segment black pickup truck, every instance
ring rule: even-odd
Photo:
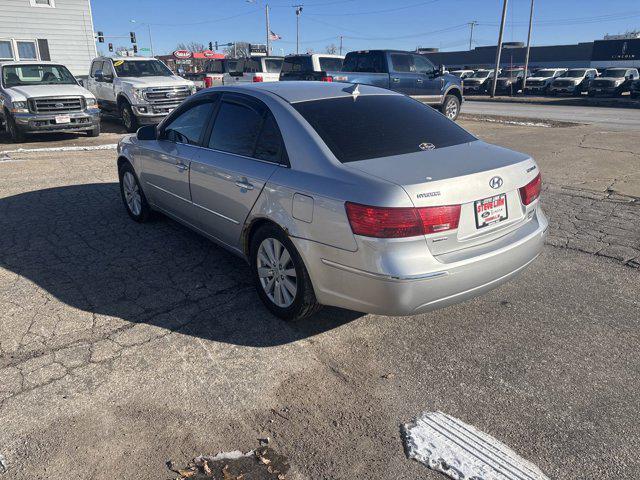
[[[350,52],[346,55],[341,72],[332,73],[332,80],[353,83],[372,85],[389,89],[412,96],[438,109],[450,119],[455,120],[458,116],[463,99],[461,78],[445,73],[444,66],[437,67],[425,56],[412,52],[393,50],[367,50]]]

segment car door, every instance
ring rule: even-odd
[[[189,185],[189,167],[202,149],[202,142],[216,105],[218,95],[212,95],[196,102],[189,102],[177,110],[160,129],[157,140],[146,145],[142,155],[142,165],[144,190],[151,202],[167,212],[192,224],[196,218]]]
[[[418,76],[416,73],[412,54],[399,52],[397,53],[390,53],[389,56],[391,70],[389,74],[390,89],[408,95],[415,95],[416,89],[416,84]]]
[[[97,71],[102,70],[103,66],[103,60],[94,60],[91,65],[89,75],[86,82],[86,87],[89,91],[95,95],[98,100],[100,100],[100,96],[98,90],[98,86],[99,82],[96,81],[95,76]]]
[[[199,222],[201,228],[215,238],[233,248],[240,248],[240,239],[244,222],[268,180],[276,169],[280,167],[280,160],[283,150],[281,137],[273,115],[263,103],[249,96],[233,93],[224,93],[211,128],[206,149],[201,150],[197,159],[191,163],[191,192],[194,205],[198,208]]]
[[[103,76],[106,77],[106,80],[97,83],[98,87],[97,87],[100,94],[102,101],[107,103],[115,108],[116,101],[116,97],[114,85],[115,71],[112,62],[109,60],[105,60],[103,63],[102,70]]]
[[[437,74],[437,70],[435,66],[431,61],[424,57],[419,55],[413,55],[414,64],[417,75],[416,84],[416,90],[414,95],[422,97],[428,101],[440,102],[442,99],[443,78]]]

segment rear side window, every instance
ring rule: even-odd
[[[410,98],[399,95],[364,95],[355,100],[351,97],[309,101],[292,104],[295,108],[316,131],[339,161],[343,163],[380,157],[385,157],[422,151],[420,144],[433,144],[436,149],[474,141],[475,137],[432,108]]]
[[[381,52],[355,52],[347,54],[341,71],[350,72],[363,72],[384,73],[386,70],[384,66],[384,60]]]
[[[319,59],[320,71],[339,71],[342,69],[343,61],[341,58],[321,57]]]
[[[273,116],[269,113],[265,119],[264,123],[256,144],[254,157],[259,159],[276,163],[280,162],[282,141],[277,124]]]

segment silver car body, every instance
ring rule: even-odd
[[[292,106],[297,102],[354,95],[352,85],[323,82],[277,82],[251,85],[219,87],[201,91],[192,98],[217,92],[234,92],[252,96],[264,103],[275,117],[288,153],[289,167],[213,150],[159,140],[140,141],[134,136],[125,137],[118,146],[119,162],[128,161],[133,165],[149,204],[246,259],[248,240],[254,226],[267,220],[280,226],[291,239],[305,263],[318,301],[322,304],[378,314],[409,315],[456,303],[498,286],[518,274],[538,256],[542,248],[548,224],[537,200],[525,207],[517,191],[539,174],[535,161],[528,156],[477,140],[459,145],[400,156],[341,163],[308,122]],[[461,204],[461,212],[458,230],[406,238],[373,238],[353,234],[345,209],[345,202],[392,207],[414,207]],[[479,231],[475,225],[474,201],[500,193],[506,194],[509,219]],[[359,85],[359,95],[401,95],[384,89]],[[498,191],[489,182],[498,175],[503,182]],[[403,168],[389,169],[390,160],[402,160]]]

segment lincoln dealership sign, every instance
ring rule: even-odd
[[[599,40],[594,42],[593,46],[592,61],[632,60],[640,60],[640,39],[621,39],[617,40]]]
[[[187,59],[192,57],[192,52],[188,50],[177,50],[173,52],[173,56],[177,59]]]

